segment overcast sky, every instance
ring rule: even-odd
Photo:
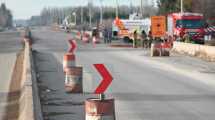
[[[89,0],[0,0],[0,3],[6,3],[6,5],[12,12],[15,19],[27,19],[31,17],[33,15],[39,15],[40,11],[45,7],[59,7],[70,6],[74,6],[87,5],[88,1]],[[119,4],[122,5],[126,5],[124,4],[130,5],[131,1],[133,5],[139,5],[141,0],[118,0]],[[116,0],[102,0],[104,5],[116,5]],[[100,0],[90,0],[96,5],[100,5]],[[148,1],[152,1],[150,0],[142,0],[146,2]]]

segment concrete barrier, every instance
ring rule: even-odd
[[[32,56],[32,50],[28,42],[25,42],[24,54],[23,67],[23,71],[21,84],[22,88],[21,93],[19,107],[19,116],[18,120],[43,120],[41,109],[41,105],[40,103],[38,91],[36,79],[36,74],[34,70],[34,64]]]
[[[206,60],[213,62],[215,62],[215,47],[213,46],[202,45],[187,43],[178,42],[174,42],[173,49],[173,51],[175,51],[182,54],[186,54],[192,56],[198,57],[203,59]]]

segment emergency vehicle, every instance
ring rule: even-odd
[[[146,33],[148,33],[150,29],[151,23],[150,19],[135,20],[127,19],[121,19],[117,18],[113,21],[112,25],[113,37],[120,38],[120,39],[129,40],[133,39],[133,32],[136,31],[139,33],[141,33],[143,29]]]
[[[194,42],[202,44],[204,43],[205,27],[204,21],[203,14],[197,13],[171,13],[173,14],[169,14],[167,18],[167,28],[168,34],[172,36],[177,40],[181,40],[185,34],[187,34],[191,37]]]

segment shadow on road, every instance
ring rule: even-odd
[[[83,120],[85,116],[84,113],[84,101],[88,98],[93,96],[90,94],[67,94],[64,89],[64,75],[62,65],[56,58],[52,53],[47,53],[34,51],[33,54],[34,57],[37,74],[37,78],[40,96],[41,100],[43,115],[45,120]]]
[[[113,93],[108,95],[115,96],[118,100],[125,101],[150,101],[148,102],[153,101],[164,101],[175,102],[179,101],[178,102],[182,101],[186,102],[203,101],[214,101],[215,99],[215,94],[212,95],[208,94],[200,94],[202,95],[198,94],[199,95],[191,94],[184,95],[168,94],[150,94],[134,93]]]

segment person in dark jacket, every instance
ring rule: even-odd
[[[143,31],[142,29],[141,36],[142,43],[141,43],[143,48],[147,48],[148,47],[147,36],[147,35],[144,29]]]
[[[135,30],[133,34],[133,40],[134,38],[133,43],[133,47],[136,48],[137,48],[137,36],[138,38],[137,30]]]
[[[109,28],[107,32],[108,32],[108,43],[111,43],[112,41],[112,28]]]
[[[108,29],[106,27],[103,31],[103,33],[104,43],[108,43]]]

